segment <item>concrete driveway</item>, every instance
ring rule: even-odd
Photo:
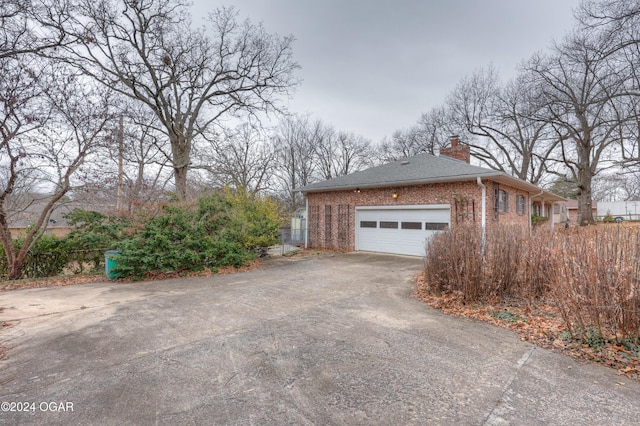
[[[0,362],[0,424],[367,424],[637,424],[640,420],[640,385],[599,366],[578,362],[522,342],[511,332],[482,323],[447,317],[412,298],[412,280],[422,263],[415,258],[355,253],[269,260],[261,270],[233,275],[129,284],[112,283],[0,292],[1,320],[15,323],[0,334],[9,349],[6,360]]]

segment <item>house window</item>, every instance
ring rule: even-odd
[[[363,228],[377,228],[377,222],[375,221],[360,221],[360,227]]]
[[[401,229],[420,230],[422,229],[422,223],[420,222],[401,222]]]
[[[527,209],[526,208],[526,197],[523,195],[518,194],[517,196],[516,194],[516,210],[517,214],[526,214]]]
[[[497,212],[509,212],[509,197],[508,192],[503,190],[497,189],[495,191],[495,205],[494,207]]]
[[[398,227],[398,222],[384,221],[380,221],[380,228],[383,229],[397,229]]]
[[[538,204],[534,204],[533,207],[533,214],[537,216],[541,216],[541,206]]]
[[[444,230],[448,229],[448,223],[434,223],[428,222],[426,223],[425,224],[425,230]]]

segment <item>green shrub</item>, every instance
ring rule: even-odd
[[[271,199],[267,198],[251,198],[247,194],[240,192],[226,192],[226,198],[231,208],[231,219],[227,231],[241,244],[248,249],[253,249],[259,247],[267,247],[278,243],[278,236],[282,223],[281,213],[278,203]]]
[[[25,263],[25,277],[36,277],[57,275],[64,271],[81,272],[88,268],[97,269],[104,265],[104,252],[109,249],[118,249],[121,253],[113,271],[116,276],[142,278],[153,272],[172,272],[192,271],[229,265],[239,267],[255,257],[255,248],[276,244],[281,223],[279,205],[271,199],[253,198],[241,193],[228,191],[213,194],[202,198],[195,203],[176,203],[164,206],[159,215],[145,218],[141,223],[133,223],[130,219],[77,209],[67,215],[66,219],[73,229],[64,240],[48,236],[41,237],[32,247]],[[0,246],[0,277],[7,274],[6,260]],[[19,248],[22,241],[18,240],[14,243]]]
[[[113,272],[119,277],[131,275],[138,278],[144,277],[147,272],[166,271],[179,271],[199,266],[203,260],[203,254],[207,246],[207,237],[195,227],[190,213],[179,207],[166,206],[164,213],[146,222],[143,229],[135,233],[132,238],[120,242],[116,246],[123,255],[118,259],[118,263]]]
[[[45,235],[38,239],[31,252],[32,263],[26,269],[28,276],[35,277],[43,277],[57,275],[61,274],[70,260],[69,250],[64,240],[53,236]]]
[[[606,223],[614,223],[615,221],[614,217],[611,215],[610,211],[607,211],[607,213],[603,218],[603,222]]]
[[[130,220],[125,217],[120,216],[106,215],[98,212],[79,209],[75,209],[66,215],[65,219],[73,228],[69,235],[65,236],[65,243],[68,250],[71,271],[75,273],[81,273],[87,270],[100,270],[104,265],[104,252],[112,247],[126,235],[126,231],[130,224]]]
[[[542,224],[548,221],[550,219],[549,218],[544,216],[540,216],[536,214],[533,214],[531,217],[531,222],[533,226],[537,226]]]
[[[63,239],[48,235],[42,235],[32,246],[26,256],[22,270],[23,277],[28,278],[36,278],[57,275],[61,273],[69,262],[69,252]],[[0,247],[0,276],[6,277],[8,270],[5,253],[1,245]],[[20,238],[13,242],[16,251],[20,250],[25,240]]]
[[[227,192],[215,194],[202,198],[195,204],[177,204],[165,206],[161,214],[145,222],[131,237],[116,244],[116,248],[121,252],[113,272],[118,277],[144,278],[148,273],[161,272],[179,272],[200,270],[204,268],[215,268],[229,265],[239,267],[255,257],[254,250],[256,246],[270,245],[276,242],[280,225],[278,205],[271,200],[252,199],[244,194]]]
[[[79,209],[75,209],[64,217],[73,228],[69,235],[65,238],[66,243],[70,250],[83,250],[100,249],[112,246],[114,242],[121,240],[127,227],[130,226],[130,222],[127,218],[118,216],[108,216],[98,212]]]
[[[60,238],[50,235],[42,235],[32,246],[26,256],[22,270],[22,278],[38,278],[59,275],[63,273],[74,273],[83,272],[88,268],[95,269],[103,264],[104,250],[98,250],[89,248],[79,249],[70,244],[67,238]],[[2,246],[0,246],[0,277],[7,277],[8,271],[6,257]],[[24,240],[20,238],[14,241],[14,246],[18,252],[21,248]]]

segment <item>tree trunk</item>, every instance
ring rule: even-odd
[[[187,177],[188,167],[184,166],[180,167],[174,165],[174,169],[175,187],[176,193],[179,199],[183,201],[187,199]]]
[[[172,157],[175,183],[175,190],[177,195],[180,200],[186,200],[188,187],[187,182],[187,174],[189,169],[190,161],[191,141],[182,134],[174,134],[170,136],[171,147],[173,158]]]
[[[118,170],[117,193],[117,202],[116,209],[118,214],[122,214],[123,206],[123,177],[124,173],[123,168],[124,135],[123,115],[121,114],[119,118],[119,122],[117,135],[118,151]]]
[[[20,252],[14,259],[12,263],[9,266],[8,280],[19,280],[22,276],[22,271],[24,263],[26,256],[26,252],[25,255],[20,256]]]
[[[578,199],[578,220],[580,225],[584,226],[596,223],[592,211],[592,176],[586,171],[581,172],[579,175],[579,185],[580,191]]]
[[[0,241],[2,245],[4,252],[4,256],[7,263],[8,271],[7,271],[9,280],[14,273],[13,268],[15,257],[15,251],[10,231],[9,231],[5,213],[0,208]]]

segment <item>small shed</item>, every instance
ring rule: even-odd
[[[297,242],[304,242],[305,238],[307,222],[307,212],[306,208],[298,208],[292,216],[291,221],[291,240]]]

